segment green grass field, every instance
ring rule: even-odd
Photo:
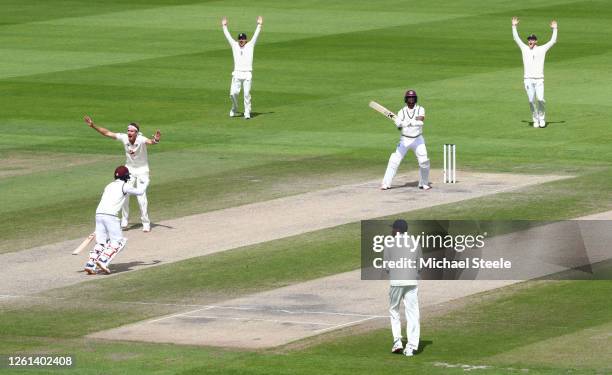
[[[393,1],[273,1],[91,0],[1,0],[0,23],[0,254],[81,237],[92,229],[95,206],[114,168],[124,161],[121,145],[97,134],[81,121],[85,113],[113,131],[123,131],[128,122],[138,121],[147,137],[158,127],[164,135],[161,144],[149,150],[152,182],[148,192],[153,222],[349,183],[381,178],[398,133],[366,104],[373,99],[395,110],[401,107],[403,91],[414,88],[427,112],[425,135],[433,168],[442,167],[442,143],[456,143],[459,170],[537,174],[570,174],[575,178],[411,213],[413,218],[542,219],[570,218],[612,209],[612,136],[607,123],[612,116],[612,37],[612,4],[606,1]],[[207,302],[295,283],[357,268],[358,227],[356,223],[292,238],[136,272],[46,293],[44,299],[0,305],[0,354],[54,352],[76,354],[79,366],[65,373],[247,374],[396,373],[400,370],[428,374],[465,373],[453,364],[490,365],[476,373],[559,373],[603,373],[611,371],[609,281],[540,283],[495,294],[448,315],[424,320],[424,340],[431,343],[413,360],[388,355],[389,330],[328,337],[301,350],[253,352],[181,346],[95,341],[82,338],[87,333],[171,312],[171,307],[151,309],[118,303],[137,299],[152,302]],[[510,18],[520,16],[519,34],[533,33],[544,43],[550,37],[549,20],[559,20],[558,43],[548,52],[546,68],[547,129],[533,129],[523,86],[521,56],[511,37]],[[232,54],[221,32],[220,18],[227,15],[231,34],[252,33],[259,14],[264,15],[264,26],[255,52],[252,119],[228,118]],[[248,276],[229,287],[222,275],[239,260],[251,261]],[[104,285],[126,285],[121,293],[91,294]],[[416,172],[414,157],[410,153],[399,170]],[[97,328],[87,323],[91,316],[110,312]],[[296,271],[287,267],[298,256],[308,265]],[[185,277],[197,269],[207,270],[198,277]],[[334,254],[321,263],[321,254]]]

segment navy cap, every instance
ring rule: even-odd
[[[537,40],[537,36],[534,34],[530,34],[527,38],[527,40]]]
[[[244,33],[240,33],[238,36],[238,40],[245,40],[247,39],[247,35]]]
[[[401,233],[406,232],[407,232],[408,228],[408,225],[406,221],[402,219],[398,219],[393,222],[392,227],[395,230]]]

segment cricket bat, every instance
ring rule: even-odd
[[[394,113],[378,103],[374,101],[370,101],[369,103],[369,107],[370,107],[383,115],[391,120],[394,120],[395,116],[395,114]]]
[[[87,236],[82,242],[72,253],[72,255],[76,255],[80,253],[83,249],[89,245],[95,236],[95,232]]]

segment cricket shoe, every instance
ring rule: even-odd
[[[418,187],[420,188],[419,189],[427,191],[426,190],[432,189],[433,188],[429,185],[423,185]]]
[[[122,229],[126,229],[128,226],[128,219],[126,218],[122,218],[121,221],[120,225]]]
[[[539,126],[540,121],[539,118],[535,117],[532,118],[533,122],[533,126],[534,128],[538,128]]]
[[[387,190],[391,188],[390,186],[383,184],[381,184],[380,189],[381,190]]]
[[[108,267],[108,259],[104,260],[98,259],[96,262],[97,266],[105,273],[107,274],[111,274],[111,272],[109,268]]]
[[[96,269],[96,265],[92,262],[87,262],[84,268],[84,270],[87,274],[91,275],[95,275],[97,273]]]
[[[150,223],[143,223],[143,229],[142,227],[143,232],[147,233],[151,231]]]
[[[244,116],[245,120],[247,120],[251,118],[251,115],[249,113],[245,113]]]
[[[403,352],[404,349],[403,346],[401,339],[399,339],[395,341],[393,346],[391,352],[395,354],[399,354]]]
[[[413,350],[409,348],[405,348],[407,349],[404,349],[403,354],[408,357],[413,356],[414,354]]]
[[[542,128],[546,127],[546,123],[544,119],[540,119],[539,123],[539,127]]]
[[[230,109],[229,116],[230,117],[235,117],[236,115],[236,111],[232,109],[231,111]]]

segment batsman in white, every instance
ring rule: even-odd
[[[105,188],[99,204],[96,210],[96,214],[95,219],[96,223],[95,232],[96,244],[90,252],[89,257],[84,269],[89,274],[96,274],[98,266],[105,274],[110,274],[109,265],[113,259],[125,246],[127,239],[122,236],[118,215],[119,210],[122,208],[128,194],[141,196],[145,193],[146,185],[141,185],[137,189],[132,187],[127,183],[130,178],[130,172],[126,166],[120,166],[115,169],[114,176],[114,181],[108,184]]]
[[[428,158],[425,142],[422,133],[425,116],[425,109],[421,106],[417,104],[418,97],[414,90],[408,90],[405,94],[404,100],[406,104],[396,115],[394,120],[397,127],[401,134],[400,139],[395,152],[391,154],[388,164],[381,186],[382,190],[390,189],[392,181],[396,174],[400,164],[408,150],[413,150],[419,163],[419,177],[418,188],[426,190],[430,189],[429,180],[430,162]]]
[[[516,17],[512,17],[512,32],[514,40],[521,50],[524,67],[524,83],[528,98],[533,120],[533,127],[538,127],[542,128],[546,126],[545,117],[544,82],[544,62],[547,51],[556,43],[557,37],[557,22],[554,20],[549,24],[552,29],[552,36],[549,42],[541,46],[537,46],[537,36],[531,33],[527,38],[527,45],[521,41],[517,31],[517,26],[520,20]],[[534,100],[537,99],[537,106]]]
[[[126,165],[130,171],[131,177],[129,184],[132,186],[144,187],[145,193],[137,196],[141,214],[142,230],[149,233],[151,229],[148,213],[148,202],[146,194],[146,189],[149,184],[149,169],[148,162],[147,145],[154,145],[160,142],[161,133],[157,129],[152,139],[145,138],[139,131],[139,125],[136,123],[130,123],[127,128],[127,133],[115,133],[105,128],[97,126],[89,116],[85,116],[84,120],[89,126],[104,136],[120,141],[124,146],[126,157]],[[127,228],[129,220],[129,199],[125,199],[122,211],[121,228]]]
[[[244,91],[244,119],[251,119],[251,95],[250,95],[252,79],[253,62],[254,48],[261,30],[263,22],[262,16],[258,16],[257,21],[257,26],[252,39],[249,42],[246,33],[240,33],[237,41],[232,38],[227,27],[228,22],[226,17],[223,17],[221,22],[224,34],[232,49],[233,54],[234,66],[230,90],[230,96],[232,103],[232,107],[230,111],[230,117],[236,116],[238,108],[238,96],[242,87]]]

